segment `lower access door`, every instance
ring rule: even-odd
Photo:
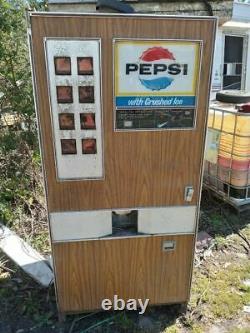
[[[149,304],[181,303],[188,301],[192,261],[192,251],[194,239],[194,235],[172,235],[160,236],[150,236],[110,239],[105,238],[97,240],[60,243],[54,243],[53,248],[57,281],[58,302],[60,312],[76,312],[100,309],[102,301],[107,298],[113,300],[115,294],[126,301],[131,298],[144,300],[149,298]]]

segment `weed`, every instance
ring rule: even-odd
[[[230,319],[234,317],[242,307],[250,301],[250,288],[243,288],[241,281],[249,276],[250,265],[248,261],[246,261],[241,264],[233,264],[226,268],[222,268],[218,271],[211,267],[209,273],[205,275],[201,272],[197,274],[193,282],[192,297],[190,303],[191,308],[198,312],[197,306],[198,307],[201,315],[205,315],[211,318],[217,318]],[[190,326],[192,326],[191,322]]]
[[[231,330],[230,333],[250,333],[250,328],[233,328],[232,332]]]
[[[215,231],[219,232],[223,226],[223,221],[222,216],[216,213],[217,214],[212,214],[210,218],[210,222],[213,227]]]
[[[197,324],[196,324],[192,326],[191,332],[194,333],[204,333],[204,331],[201,325]]]
[[[164,333],[179,333],[180,331],[178,327],[177,327],[175,323],[174,325],[172,325],[166,328],[163,332]]]
[[[124,330],[131,331],[133,330],[135,324],[134,323],[134,322],[124,310],[123,312],[115,317],[115,324],[120,328]]]
[[[223,237],[219,235],[216,235],[215,238],[215,245],[217,250],[219,250],[225,247],[227,247],[228,243],[228,242],[227,238]]]

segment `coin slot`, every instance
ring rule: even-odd
[[[176,241],[170,240],[166,240],[168,241],[164,241],[163,244],[163,251],[170,251],[175,250],[176,245]]]

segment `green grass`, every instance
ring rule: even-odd
[[[231,333],[250,333],[250,328],[235,328],[231,331],[229,332]]]
[[[248,260],[244,260],[240,263],[235,263],[228,266],[227,268],[223,267],[217,268],[211,267],[208,275],[198,271],[194,279],[192,291],[192,295],[190,304],[193,309],[199,304],[201,304],[201,314],[207,317],[217,319],[231,319],[238,314],[239,311],[242,311],[244,305],[248,304],[250,301],[250,288],[243,286],[242,281],[250,276],[250,264]]]
[[[175,323],[174,325],[172,325],[167,328],[162,332],[164,333],[179,333],[180,330],[179,329],[176,325]]]
[[[132,332],[135,326],[135,324],[133,320],[128,316],[126,312],[121,312],[121,314],[117,315],[115,318],[115,325],[119,327],[120,329],[126,331],[124,330],[130,331]]]

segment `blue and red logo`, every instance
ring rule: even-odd
[[[181,64],[177,62],[172,52],[165,48],[156,46],[145,50],[140,57],[138,63],[126,63],[126,75],[129,75],[134,72],[138,72],[138,78],[143,86],[152,91],[157,90],[162,90],[167,88],[173,83],[174,79],[177,75],[187,75],[188,71],[188,64]]]

